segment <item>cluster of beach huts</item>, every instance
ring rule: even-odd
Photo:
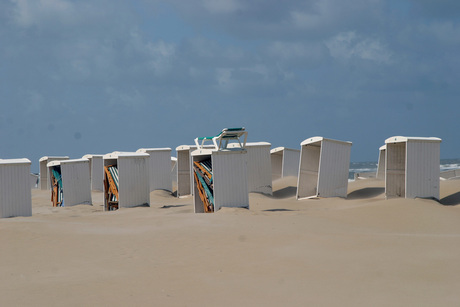
[[[91,190],[104,191],[104,210],[111,210],[146,205],[150,205],[150,192],[156,190],[173,191],[173,181],[177,184],[176,196],[181,197],[192,195],[195,212],[212,212],[224,207],[249,207],[249,192],[272,195],[272,181],[288,176],[297,176],[297,199],[325,197],[347,197],[348,177],[352,143],[320,137],[309,138],[300,143],[300,150],[281,147],[271,149],[271,144],[266,142],[247,143],[247,131],[243,128],[226,128],[216,136],[195,139],[195,145],[184,145],[176,147],[176,157],[172,157],[170,148],[142,148],[134,152],[114,152],[103,155],[86,155],[79,159],[70,159],[66,156],[43,157],[39,160],[40,168],[38,187],[43,190],[50,190],[52,206],[71,206],[79,204],[92,204]],[[396,136],[387,139],[380,149],[377,177],[385,180],[385,197],[426,198],[439,199],[440,165],[440,139],[432,137],[409,137]],[[0,159],[0,217],[27,216],[32,215],[30,173],[31,161],[27,159]],[[204,143],[211,140],[211,144]]]

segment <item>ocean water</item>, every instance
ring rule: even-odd
[[[357,173],[372,172],[376,172],[377,170],[378,162],[352,162],[350,163],[349,172],[349,180],[353,180],[354,178],[354,174]],[[441,159],[440,164],[440,171],[444,171],[452,169],[459,169],[460,167],[460,158],[455,158],[457,159]]]

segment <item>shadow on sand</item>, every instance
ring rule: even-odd
[[[354,191],[348,194],[347,198],[350,199],[359,199],[372,198],[380,195],[384,193],[385,192],[385,188],[381,187],[368,187],[370,188],[365,188]]]
[[[268,209],[266,210],[262,210],[265,212],[285,212],[294,211],[296,210],[286,209]]]
[[[185,207],[185,205],[162,205],[164,206],[160,207],[160,209],[167,209],[174,208]]]
[[[273,198],[282,199],[292,197],[296,195],[297,188],[293,186],[289,186],[273,192]]]
[[[448,206],[453,206],[460,205],[460,192],[459,192],[452,194],[441,199],[440,200],[439,202],[443,205]]]

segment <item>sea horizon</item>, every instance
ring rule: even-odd
[[[355,173],[363,173],[376,172],[378,165],[378,161],[369,161],[365,162],[350,162],[349,173],[349,180],[354,180]],[[440,171],[445,171],[453,169],[460,169],[460,158],[452,158],[450,159],[440,159]]]

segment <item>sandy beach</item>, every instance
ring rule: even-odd
[[[177,198],[165,191],[151,192],[151,206],[103,212],[102,193],[93,191],[93,204],[61,208],[51,207],[50,191],[32,190],[33,216],[0,219],[0,290],[2,306],[320,306],[460,306],[460,180],[441,181],[441,201],[422,199],[384,199],[384,181],[372,179],[349,182],[348,199],[334,198],[296,201],[295,196],[296,177],[279,179],[273,183],[274,197],[250,193],[250,210],[225,208],[213,214],[193,214],[193,197]]]

